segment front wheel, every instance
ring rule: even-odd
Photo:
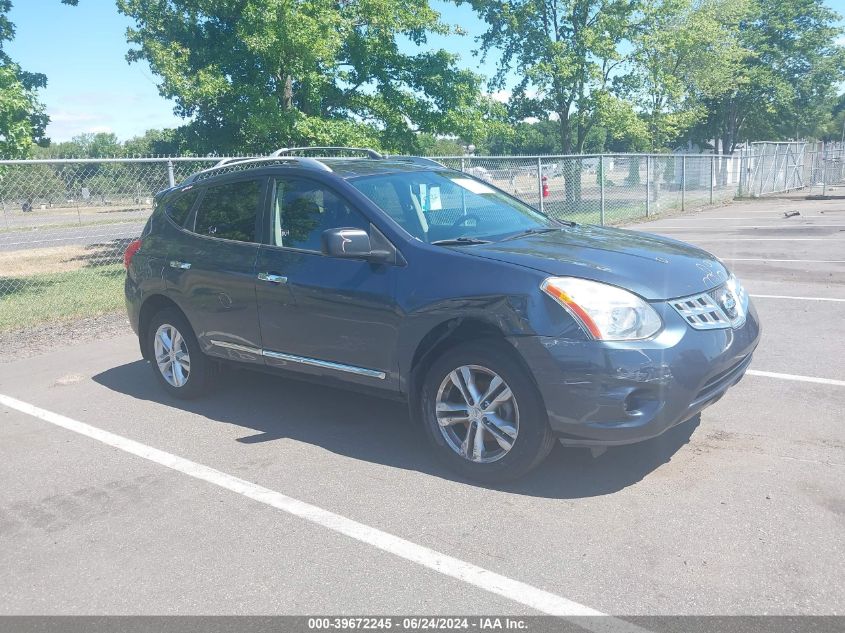
[[[154,375],[167,392],[176,397],[186,399],[195,398],[205,391],[210,380],[212,371],[211,361],[200,349],[192,329],[184,317],[174,309],[165,309],[156,314],[151,320],[147,335],[148,349]]]
[[[515,352],[502,341],[485,340],[466,343],[448,351],[434,362],[426,375],[420,401],[422,417],[428,435],[438,454],[452,469],[469,478],[492,483],[510,480],[521,476],[536,466],[548,455],[554,443],[542,398],[527,372],[514,357]]]

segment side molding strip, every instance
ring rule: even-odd
[[[210,343],[215,346],[261,356],[263,351],[259,349],[251,347],[228,342],[225,341],[211,340]]]
[[[380,371],[339,363],[311,358],[298,356],[251,347],[223,341],[211,340],[212,345],[233,350],[284,361],[354,374],[382,380],[386,379],[386,374]]]
[[[277,352],[262,350],[262,354],[266,357],[301,364],[340,371],[369,377],[383,380],[387,376],[384,372],[338,363],[305,357],[298,356]]]

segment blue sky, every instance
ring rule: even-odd
[[[122,140],[141,134],[147,129],[176,126],[183,122],[172,114],[173,103],[158,95],[155,78],[145,63],[128,64],[124,59],[128,47],[124,34],[131,21],[118,14],[113,0],[81,0],[78,7],[68,7],[55,0],[14,0],[10,17],[17,27],[17,37],[7,47],[9,54],[27,70],[47,74],[49,86],[40,93],[51,117],[48,135],[55,141],[67,140],[80,133],[103,131],[114,132]],[[483,64],[471,54],[476,47],[474,38],[483,31],[483,25],[475,16],[470,7],[433,0],[433,5],[449,23],[458,24],[467,32],[467,36],[432,37],[429,46],[450,50],[461,55],[460,65],[490,77],[495,69],[495,58]],[[828,5],[845,15],[845,0],[829,0]]]

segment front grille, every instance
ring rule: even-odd
[[[730,327],[730,322],[724,312],[708,292],[693,296],[669,302],[675,310],[695,329],[713,329]]]
[[[740,327],[745,321],[748,302],[748,297],[744,290],[738,283],[734,286],[729,283],[710,291],[691,296],[669,301],[669,303],[691,327],[701,330],[707,330],[734,327]]]

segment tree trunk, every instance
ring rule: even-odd
[[[293,98],[292,77],[289,75],[285,75],[284,81],[283,98],[283,109],[286,111],[290,111],[293,107]]]
[[[567,204],[573,204],[580,202],[581,194],[581,164],[579,160],[575,159],[563,159],[563,170],[565,198]],[[560,125],[561,145],[563,154],[568,155],[573,154],[573,146],[568,111],[558,112]]]

